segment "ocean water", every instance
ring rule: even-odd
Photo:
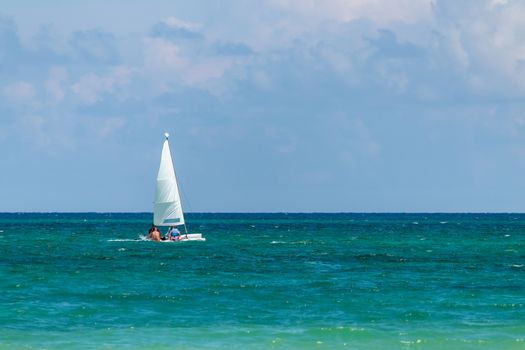
[[[188,214],[190,232],[203,232],[207,242],[158,243],[133,240],[149,228],[152,214],[0,214],[0,349],[525,349],[525,215],[515,214]]]

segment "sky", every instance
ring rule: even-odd
[[[171,133],[170,143],[185,210],[196,212],[525,212],[525,2],[514,0],[270,0],[260,1],[94,0],[89,2],[23,0],[2,2],[0,9],[0,212],[63,211],[129,212],[151,210],[164,132]]]

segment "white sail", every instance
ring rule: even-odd
[[[160,165],[156,183],[156,190],[154,206],[154,224],[158,226],[176,226],[184,224],[184,217],[175,173],[172,160],[168,142],[168,134],[165,134],[166,138],[163,145]]]

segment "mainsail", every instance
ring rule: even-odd
[[[161,156],[161,160],[156,183],[156,190],[154,206],[154,224],[158,226],[176,226],[184,224],[184,217],[175,173],[171,156],[168,140],[169,134],[166,133]]]

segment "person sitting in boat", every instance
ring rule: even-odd
[[[178,241],[182,239],[182,237],[180,231],[176,226],[171,226],[168,232],[167,237],[168,240]]]
[[[157,241],[157,242],[161,240],[160,233],[156,226],[154,225],[152,225],[148,232],[149,239],[153,241]]]
[[[161,236],[161,240],[164,241],[168,241],[170,240],[172,228],[170,227],[167,233],[165,234],[167,235]]]
[[[172,234],[174,230],[174,226],[170,226],[170,227],[165,237],[166,240],[171,240],[172,238]]]

